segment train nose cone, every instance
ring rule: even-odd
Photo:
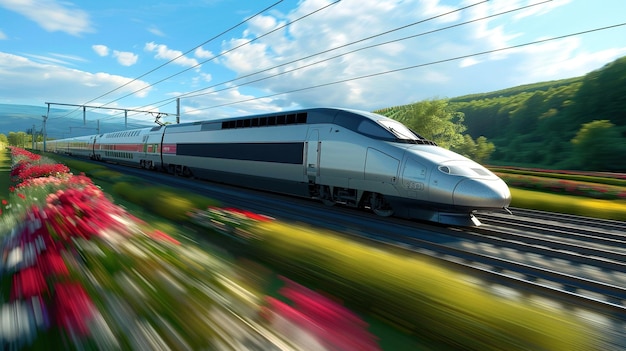
[[[509,189],[505,182],[499,179],[465,179],[458,183],[453,193],[453,203],[457,206],[464,206],[476,208],[501,208],[508,207],[511,201],[511,194]]]

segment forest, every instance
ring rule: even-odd
[[[488,160],[489,164],[528,166],[556,169],[573,169],[603,171],[626,171],[624,156],[626,152],[626,56],[604,66],[581,77],[522,86],[489,93],[458,97],[449,100],[449,108],[463,115],[467,133],[474,138],[483,136],[493,143],[494,149]]]
[[[626,136],[626,56],[581,77],[525,85],[488,93],[476,94],[441,100],[431,100],[373,111],[401,121],[423,136],[445,147],[485,164],[496,166],[516,166],[537,168],[625,172]]]

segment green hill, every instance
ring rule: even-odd
[[[580,77],[520,86],[488,93],[467,95],[447,100],[451,109],[464,114],[464,123],[467,128],[466,133],[473,138],[484,136],[496,146],[488,163],[504,165],[519,165],[557,169],[587,169],[609,171],[626,171],[626,162],[622,161],[626,143],[626,56]],[[584,126],[585,130],[576,143],[572,142]],[[593,121],[608,121],[602,123]]]

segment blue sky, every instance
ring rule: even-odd
[[[45,106],[44,102],[54,102],[170,112],[176,112],[175,97],[181,97],[181,121],[188,121],[318,106],[329,106],[371,110],[425,100],[485,92],[525,84],[584,75],[626,54],[626,4],[621,0],[484,1],[388,0],[283,0],[232,1],[224,0],[161,1],[157,0],[62,1],[58,0],[0,0],[0,103]],[[134,118],[152,122],[153,118],[145,114],[130,114]],[[578,35],[573,34],[614,25],[618,27]],[[532,44],[539,41],[561,36],[565,38]],[[528,6],[524,10],[502,13]]]

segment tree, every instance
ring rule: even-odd
[[[450,148],[464,143],[464,138],[462,134],[467,128],[463,125],[464,115],[461,113],[453,111],[449,106],[447,100],[429,100],[412,104],[373,111],[399,121],[426,138],[434,141],[441,147]]]
[[[595,120],[591,122],[583,124],[577,134],[571,141],[574,148],[574,156],[581,168],[589,170],[606,171],[624,171],[626,167],[623,163],[623,156],[626,151],[625,141],[622,136],[619,129],[612,123],[608,120]]]
[[[477,162],[482,163],[486,162],[494,151],[495,147],[493,143],[487,141],[487,137],[481,136],[474,141],[468,133],[463,136],[463,143],[456,146],[452,148],[452,150]]]

